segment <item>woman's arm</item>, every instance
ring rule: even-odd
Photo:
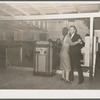
[[[78,41],[74,42],[73,43],[70,37],[68,39],[69,45],[73,46],[74,45],[78,44],[79,42]]]

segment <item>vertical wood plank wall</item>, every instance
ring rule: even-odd
[[[93,30],[94,26],[93,28],[94,22],[94,17],[90,17],[90,67],[89,80],[90,82],[93,81],[93,46],[94,46],[93,41],[94,37],[93,39],[94,33],[94,28]]]

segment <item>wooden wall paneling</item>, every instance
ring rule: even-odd
[[[30,30],[26,31],[23,33],[23,41],[33,41],[32,34]]]
[[[14,41],[17,41],[17,31],[14,31]]]
[[[43,29],[43,21],[41,20],[40,24],[40,28]]]
[[[38,41],[39,39],[39,32],[35,31],[34,31],[33,35],[34,41]]]
[[[34,30],[31,30],[32,37],[32,41],[34,41]]]
[[[0,29],[0,41],[3,41],[4,39],[4,30]]]
[[[39,40],[42,41],[47,41],[48,39],[47,37],[47,33],[40,33],[39,36]]]
[[[20,47],[14,47],[10,48],[7,48],[7,56],[8,66],[14,66],[12,67],[19,66],[20,62]]]
[[[47,21],[45,21],[45,29],[47,32]]]
[[[26,67],[33,67],[33,49],[32,51],[33,47],[33,43],[28,41],[26,42],[27,41],[24,42],[23,40],[22,49],[22,61],[19,66]]]

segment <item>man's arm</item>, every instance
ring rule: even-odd
[[[84,42],[79,34],[78,35],[78,39],[80,39],[82,43],[77,45],[81,46],[80,47],[80,49],[85,46],[85,42]]]

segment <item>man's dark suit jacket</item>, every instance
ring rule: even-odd
[[[81,49],[85,44],[80,36],[80,35],[75,33],[71,40],[73,41],[71,42],[75,42],[79,39],[81,39],[82,43],[83,44],[79,44],[72,46],[70,46],[69,51],[70,56],[77,59],[77,57],[80,57],[81,53]],[[76,57],[75,58],[75,56],[76,56]]]

